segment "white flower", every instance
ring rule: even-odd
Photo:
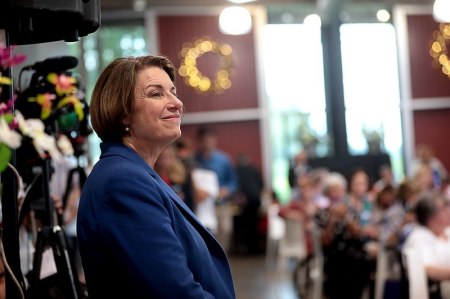
[[[4,118],[0,118],[0,142],[6,144],[9,148],[14,149],[18,148],[21,144],[21,135],[15,131],[11,130],[9,126]]]
[[[45,158],[46,154],[44,153],[48,152],[50,155],[53,160],[58,161],[61,159],[61,154],[58,149],[56,145],[55,139],[53,137],[42,132],[43,133],[37,134],[35,135],[33,139],[33,144],[35,148],[39,154],[42,158]]]
[[[61,160],[61,154],[57,148],[55,138],[45,133],[45,127],[43,123],[40,119],[25,119],[20,115],[18,119],[19,127],[24,135],[26,135],[33,139],[33,144],[36,150],[42,159],[46,157],[46,151],[50,154],[51,158],[57,161]]]
[[[18,110],[16,112],[15,118],[18,124],[19,129],[23,135],[30,137],[34,146],[40,157],[44,159],[47,153],[56,161],[58,161],[62,158],[61,151],[64,155],[71,156],[74,152],[73,148],[67,137],[64,135],[59,136],[57,143],[54,137],[45,133],[45,126],[41,119],[24,119],[23,115]],[[4,124],[0,123],[0,142],[4,141],[1,136],[5,135],[1,132]],[[12,131],[20,138],[21,138],[19,133]],[[13,139],[11,137],[7,137],[8,141]],[[4,120],[3,121],[8,129],[9,128]],[[20,146],[20,141],[17,147]]]
[[[29,134],[27,124],[23,116],[20,112],[16,110],[15,113],[15,119],[18,125],[19,129],[22,133],[24,135],[28,136]]]
[[[74,154],[74,150],[70,141],[67,137],[66,135],[60,135],[57,141],[57,145],[58,147],[64,155],[69,156],[73,155]]]
[[[44,129],[45,127],[43,123],[40,119],[26,119],[24,124],[23,131],[22,129],[23,134],[28,136],[33,139],[38,137],[40,135],[45,134]]]

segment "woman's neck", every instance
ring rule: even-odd
[[[124,138],[123,143],[138,153],[139,157],[140,155],[152,169],[154,166],[158,157],[164,148],[166,146],[159,146],[149,145],[149,144],[142,141],[142,142],[132,138]]]

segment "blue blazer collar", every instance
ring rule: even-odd
[[[111,156],[115,155],[123,157],[137,164],[141,167],[145,169],[148,173],[154,177],[158,176],[154,169],[149,166],[141,156],[135,151],[129,147],[121,143],[117,142],[102,142],[100,145],[101,153],[100,158]]]

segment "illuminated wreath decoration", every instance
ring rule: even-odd
[[[180,54],[181,58],[181,64],[178,71],[179,75],[184,78],[185,83],[189,86],[202,93],[207,93],[212,92],[218,94],[222,93],[231,87],[232,49],[230,45],[217,42],[209,38],[206,37],[198,39],[194,42],[184,44]],[[197,59],[204,54],[209,52],[220,55],[220,66],[216,74],[215,78],[211,79],[201,73],[197,66]]]
[[[433,37],[433,41],[431,46],[430,53],[436,63],[440,66],[443,73],[450,78],[450,59],[447,47],[447,45],[450,41],[450,24],[445,23],[441,23],[439,31],[434,32]]]

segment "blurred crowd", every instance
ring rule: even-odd
[[[416,149],[417,157],[410,163],[411,174],[400,181],[396,181],[390,165],[380,165],[378,177],[375,181],[364,168],[357,167],[348,175],[319,168],[314,169],[308,166],[307,153],[303,152],[296,156],[289,173],[292,190],[292,197],[287,205],[280,205],[280,216],[285,219],[294,219],[304,224],[306,242],[308,255],[313,255],[312,242],[312,227],[318,228],[320,232],[320,244],[324,259],[323,268],[324,281],[323,291],[326,298],[356,298],[374,298],[375,281],[377,268],[377,258],[381,250],[389,253],[387,278],[399,282],[398,288],[389,298],[408,298],[407,287],[402,289],[401,281],[406,279],[404,265],[402,261],[402,251],[407,247],[414,247],[425,268],[430,284],[450,279],[450,192],[449,178],[446,169],[428,146],[421,145]],[[430,298],[440,298],[441,292],[438,288]]]
[[[170,186],[176,190],[203,223],[218,239],[227,253],[262,253],[266,249],[267,225],[269,206],[276,206],[279,219],[298,221],[304,229],[306,261],[317,253],[313,239],[313,232],[318,230],[320,238],[320,250],[323,255],[323,294],[325,298],[347,299],[374,298],[378,256],[382,250],[387,253],[387,273],[385,279],[398,282],[398,286],[385,290],[385,298],[391,292],[391,298],[408,298],[408,290],[402,282],[407,279],[402,258],[402,250],[406,247],[417,247],[423,257],[432,292],[436,282],[450,280],[450,233],[450,190],[450,180],[446,169],[428,145],[418,145],[414,161],[407,161],[409,172],[403,179],[397,181],[390,164],[380,165],[377,174],[373,175],[362,167],[355,167],[345,174],[322,168],[313,168],[308,163],[308,153],[302,150],[294,158],[289,168],[287,177],[291,190],[288,202],[279,202],[276,192],[266,189],[260,173],[247,155],[243,154],[233,159],[219,149],[216,133],[212,128],[199,128],[195,145],[182,138],[162,154],[155,168]],[[444,254],[435,254],[436,247],[441,252],[449,252]],[[442,292],[437,288],[436,295]],[[436,265],[445,267],[436,269]]]

